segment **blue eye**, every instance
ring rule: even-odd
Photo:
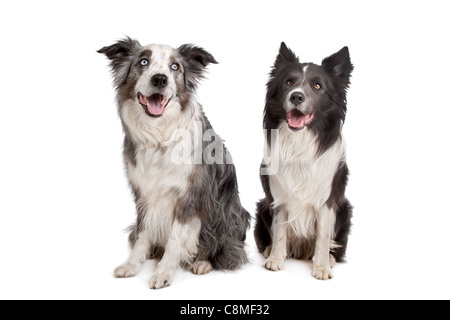
[[[145,66],[149,64],[147,63],[149,63],[147,59],[142,59],[144,60],[141,60],[140,64],[142,65],[140,66]]]
[[[177,63],[173,63],[171,66],[171,69],[175,71],[178,71],[179,69],[179,65]]]

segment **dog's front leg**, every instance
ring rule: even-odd
[[[315,252],[313,260],[313,270],[312,274],[316,279],[323,280],[327,280],[332,278],[330,259],[330,251],[331,235],[333,231],[335,220],[335,215],[334,210],[330,208],[326,205],[318,210],[317,233]]]
[[[147,231],[143,231],[139,232],[138,237],[130,255],[128,262],[122,265],[115,269],[114,274],[115,278],[127,278],[136,276],[140,271],[147,257],[147,255],[150,249],[150,240]]]
[[[269,256],[265,263],[266,269],[273,271],[278,271],[283,269],[285,260],[287,255],[287,214],[284,209],[280,209],[275,211],[274,217],[272,225],[272,238],[271,251]]]
[[[165,253],[157,268],[156,272],[150,280],[149,284],[152,289],[158,289],[170,286],[175,272],[181,261],[191,262],[193,257],[197,254],[198,248],[198,243],[201,226],[200,219],[194,218],[187,222],[181,222],[176,218],[173,224],[169,239],[165,247]]]

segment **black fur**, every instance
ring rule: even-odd
[[[318,103],[315,108],[316,118],[309,128],[318,136],[319,146],[319,152],[322,153],[335,143],[339,137],[342,125],[345,121],[345,117],[347,109],[346,104],[346,92],[350,83],[349,79],[353,68],[350,60],[348,48],[345,47],[335,54],[329,57],[324,59],[321,66],[310,63],[301,63],[296,55],[287,47],[285,43],[282,43],[273,68],[270,74],[270,79],[267,85],[266,104],[264,112],[264,128],[267,129],[267,140],[270,144],[270,129],[278,129],[280,124],[286,120],[286,110],[281,106],[280,101],[286,96],[286,91],[291,89],[285,86],[285,82],[290,79],[298,80],[302,75],[302,70],[304,66],[308,66],[315,73],[315,77],[324,83],[326,89],[322,95],[317,99]]]
[[[204,158],[202,164],[197,166],[193,183],[185,197],[181,200],[179,210],[175,213],[180,220],[187,220],[192,216],[200,216],[203,222],[200,235],[199,258],[210,261],[216,270],[236,270],[243,264],[247,263],[248,259],[245,250],[246,231],[250,226],[250,214],[241,206],[235,168],[233,164],[226,164],[227,150],[220,138],[216,137],[223,146],[223,164],[216,163],[207,165]],[[203,132],[212,129],[211,123],[203,113]],[[203,140],[203,151],[210,142]]]
[[[347,111],[347,102],[346,98],[347,90],[350,84],[350,78],[353,68],[347,46],[329,57],[325,58],[320,66],[310,63],[301,63],[295,53],[282,43],[277,57],[271,72],[267,86],[266,103],[264,111],[264,129],[267,129],[267,142],[270,147],[271,139],[271,130],[279,129],[281,124],[287,121],[286,110],[283,106],[287,94],[293,89],[285,84],[290,81],[294,84],[304,81],[311,81],[311,86],[315,83],[321,83],[322,89],[316,91],[312,90],[309,98],[313,105],[314,119],[308,127],[317,138],[318,150],[317,156],[321,155],[336,143],[341,137],[341,131]],[[335,232],[335,240],[340,247],[332,251],[337,262],[343,261],[345,256],[351,226],[352,206],[345,197],[345,191],[347,184],[349,172],[347,165],[344,160],[335,174],[332,185],[332,189],[326,205],[334,210],[336,215]],[[271,233],[272,221],[275,213],[271,205],[274,201],[270,188],[269,177],[261,175],[261,180],[266,197],[257,204],[256,225],[254,234],[258,248],[261,253],[265,251],[267,247],[271,245]],[[294,252],[294,258],[312,258],[313,246],[306,249],[298,249],[292,248],[287,252]],[[308,66],[308,79],[302,71]]]
[[[110,65],[115,81],[115,85],[118,87],[126,81],[129,74],[131,68],[134,55],[141,47],[140,43],[136,40],[135,40],[128,37],[110,46],[104,47],[96,52],[104,54],[111,60]]]
[[[187,89],[191,91],[195,90],[200,80],[204,79],[204,71],[206,66],[211,63],[216,64],[218,63],[212,55],[203,49],[195,46],[191,44],[186,44],[179,47],[178,51],[185,59],[185,66],[186,70],[185,77],[185,84]]]

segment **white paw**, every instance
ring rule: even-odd
[[[192,272],[197,275],[203,275],[208,273],[212,271],[213,269],[213,268],[212,264],[208,261],[199,261],[195,263],[192,269]]]
[[[167,273],[156,273],[156,274],[152,276],[149,282],[150,288],[153,289],[159,289],[167,287],[171,285],[172,279],[172,275]]]
[[[271,271],[279,271],[283,269],[284,267],[284,259],[282,258],[274,257],[270,257],[266,260],[265,264],[265,268]]]
[[[127,278],[136,276],[140,271],[142,267],[141,263],[140,265],[127,263],[125,264],[120,266],[115,269],[114,273],[114,277],[117,278]]]
[[[331,268],[322,266],[318,265],[320,266],[315,266],[313,267],[312,276],[317,279],[320,280],[328,280],[333,278],[333,276],[331,272]]]

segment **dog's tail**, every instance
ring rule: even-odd
[[[214,269],[219,270],[229,270],[233,271],[238,269],[245,264],[248,263],[248,259],[246,251],[244,242],[237,239],[229,239],[227,243],[221,246],[217,253],[211,260]]]
[[[227,227],[218,232],[220,228],[214,227],[207,233],[203,233],[204,236],[201,242],[207,245],[209,259],[215,270],[236,270],[248,262],[248,259],[245,244],[247,231],[250,227],[251,215],[238,203],[236,203],[235,210],[230,210],[236,214],[232,214],[233,218],[229,217]],[[224,226],[226,223],[222,223]]]

